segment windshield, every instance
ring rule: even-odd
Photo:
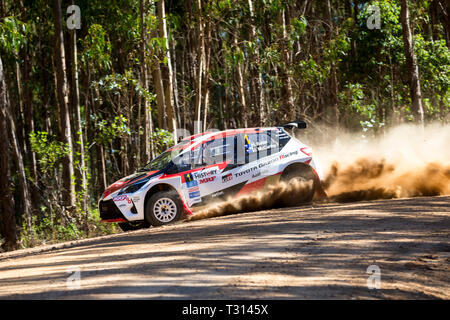
[[[172,160],[176,155],[178,155],[179,151],[175,150],[171,151],[166,151],[161,154],[157,157],[155,158],[149,163],[139,170],[140,171],[150,171],[159,170],[157,171],[164,169]]]
[[[155,158],[138,171],[151,171],[158,170],[158,171],[163,169],[177,156],[178,156],[183,149],[184,144],[185,145],[190,141],[182,141],[182,142],[164,152]]]

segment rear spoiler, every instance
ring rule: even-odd
[[[306,129],[307,127],[307,125],[305,121],[300,120],[298,121],[294,121],[287,123],[281,126],[284,128],[287,129],[297,128],[298,129]]]

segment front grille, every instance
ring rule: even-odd
[[[99,206],[100,216],[102,220],[107,220],[123,218],[121,219],[125,218],[115,204],[113,200],[108,200],[106,201],[100,201]]]

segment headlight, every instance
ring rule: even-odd
[[[136,192],[144,186],[151,178],[151,176],[150,176],[148,177],[147,177],[137,181],[134,183],[128,186],[127,186],[120,191],[118,195],[124,194],[127,193],[132,193]]]

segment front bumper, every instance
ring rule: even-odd
[[[112,199],[108,200],[103,200],[99,202],[99,207],[100,217],[102,222],[123,222],[127,221],[121,212]]]

